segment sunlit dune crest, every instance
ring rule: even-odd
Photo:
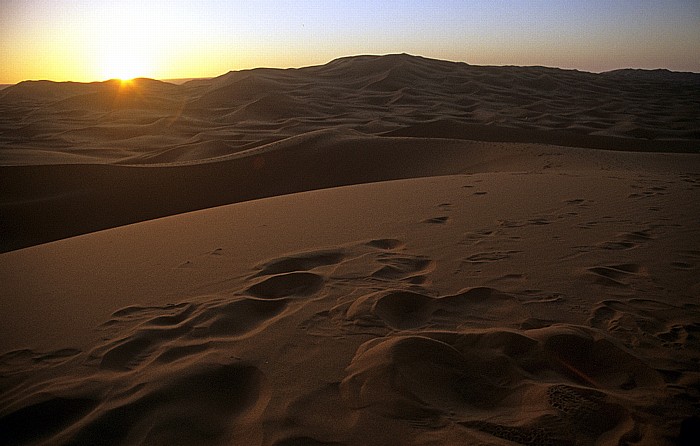
[[[116,78],[114,79],[120,83],[120,87],[123,89],[131,87],[134,83],[135,77],[131,77],[133,78]]]

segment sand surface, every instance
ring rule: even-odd
[[[598,75],[542,68],[476,67],[401,55],[350,58],[300,70],[254,70],[176,85],[141,79],[133,85],[25,83],[0,91],[0,205],[4,252],[0,261],[0,444],[425,445],[694,445],[700,422],[700,165],[698,138],[699,84],[695,74],[623,71]]]

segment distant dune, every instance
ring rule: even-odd
[[[539,67],[483,67],[403,55],[345,57],[321,66],[285,70],[255,69],[177,84],[147,79],[93,83],[23,82],[0,91],[0,400],[0,445],[150,445],[154,444],[286,446],[481,445],[698,445],[700,425],[700,75],[656,70],[621,70],[599,74]]]

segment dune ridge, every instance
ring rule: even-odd
[[[183,143],[203,135],[215,129],[218,140],[243,141],[259,144],[325,127],[338,126],[354,128],[370,134],[380,134],[438,120],[454,122],[455,128],[462,128],[461,139],[481,139],[485,133],[476,130],[485,126],[488,140],[510,141],[510,129],[531,130],[528,142],[552,143],[540,130],[555,130],[565,136],[588,135],[575,143],[583,147],[599,146],[606,140],[608,149],[679,151],[696,151],[700,134],[697,125],[700,74],[659,71],[622,70],[599,74],[540,67],[483,67],[400,54],[383,56],[358,56],[335,60],[325,65],[298,69],[258,69],[233,72],[211,79],[193,80],[180,85],[140,78],[128,84],[110,81],[86,84],[42,81],[23,82],[2,91],[0,105],[6,118],[0,124],[0,140],[5,148],[1,164],[16,164],[11,151],[48,149],[59,154],[79,153],[86,145],[109,150],[92,157],[92,162],[128,162],[141,154],[172,145],[172,138],[178,135]],[[103,128],[97,135],[74,133],[77,129]],[[165,117],[170,118],[167,127],[150,125]],[[44,159],[49,163],[61,163],[61,157]],[[143,135],[154,136],[147,141],[134,141]],[[113,135],[104,134],[107,129],[119,130]]]

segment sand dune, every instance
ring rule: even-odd
[[[362,163],[367,153],[351,153],[334,169],[362,171],[357,179],[320,178],[305,165],[293,166],[257,158],[259,180],[250,178],[249,160],[230,161],[230,154],[252,154],[251,149],[262,149],[277,141],[279,153],[303,138],[316,138],[318,130],[335,129],[357,139],[354,145],[396,145],[395,139],[378,142],[378,138],[430,138],[549,144],[563,146],[636,151],[697,152],[700,76],[686,73],[652,72],[630,70],[596,74],[537,67],[480,67],[403,55],[381,57],[367,56],[340,59],[322,66],[291,70],[262,69],[229,73],[214,79],[189,81],[181,86],[142,78],[123,85],[116,81],[92,84],[37,82],[24,82],[2,91],[0,104],[5,116],[0,122],[0,136],[3,185],[2,207],[7,235],[2,242],[3,251],[170,214],[261,197],[361,182],[460,172],[459,160],[449,169],[434,169],[430,160],[425,172],[387,172],[382,164],[372,175]],[[93,199],[78,194],[68,178],[90,177]],[[206,168],[222,172],[232,168],[231,175],[201,173],[201,168],[182,169],[182,164],[224,163]],[[111,164],[149,166],[149,171],[93,166]],[[193,188],[185,193],[196,198],[173,197],[170,188]],[[47,209],[46,196],[61,197],[54,212]],[[432,147],[454,147],[454,143],[432,141]],[[26,187],[39,176],[43,188]],[[61,165],[55,169],[17,167]],[[337,145],[329,140],[328,151]],[[163,206],[152,205],[164,200]]]
[[[700,159],[698,155],[698,79],[694,74],[624,70],[599,75],[537,67],[479,67],[402,55],[343,58],[322,66],[293,70],[253,70],[175,85],[149,80],[87,84],[23,83],[0,91],[0,226],[3,232],[0,276],[0,444],[383,445],[653,445],[696,444],[700,422],[699,387]]]
[[[504,141],[512,139],[507,129],[558,130],[564,136],[586,135],[606,138],[611,149],[621,143],[626,150],[651,149],[666,151],[695,150],[700,133],[697,122],[700,75],[690,73],[654,72],[627,70],[598,74],[538,67],[486,67],[432,60],[406,55],[364,56],[336,60],[324,66],[290,70],[262,69],[229,73],[214,79],[190,81],[180,86],[141,78],[123,86],[117,81],[90,84],[39,82],[24,82],[1,91],[0,101],[5,117],[0,125],[3,147],[2,164],[17,164],[10,152],[19,149],[70,151],[94,144],[104,149],[105,142],[100,134],[77,141],[60,131],[118,126],[139,133],[139,127],[169,116],[169,124],[154,134],[169,138],[175,134],[184,138],[196,135],[198,130],[226,129],[230,134],[253,141],[282,138],[336,125],[365,129],[368,122],[379,121],[370,133],[375,134],[439,120],[471,125],[471,129],[498,127]],[[134,136],[125,131],[106,145],[113,149],[121,149],[124,141]],[[105,162],[123,161],[130,156],[126,153],[121,157],[113,152],[100,159]],[[467,139],[480,139],[480,132],[468,130],[460,135]],[[553,143],[546,138],[527,142]],[[158,149],[144,144],[140,150]]]
[[[3,328],[3,427],[13,441],[130,444],[172,442],[222,444],[511,444],[616,444],[620,441],[671,445],[683,421],[698,411],[693,402],[697,377],[697,231],[694,212],[700,166],[680,180],[673,173],[643,170],[636,164],[629,169],[483,173],[358,185],[259,200],[143,223],[4,254],[1,272],[9,285],[2,300],[2,314],[12,314]]]

